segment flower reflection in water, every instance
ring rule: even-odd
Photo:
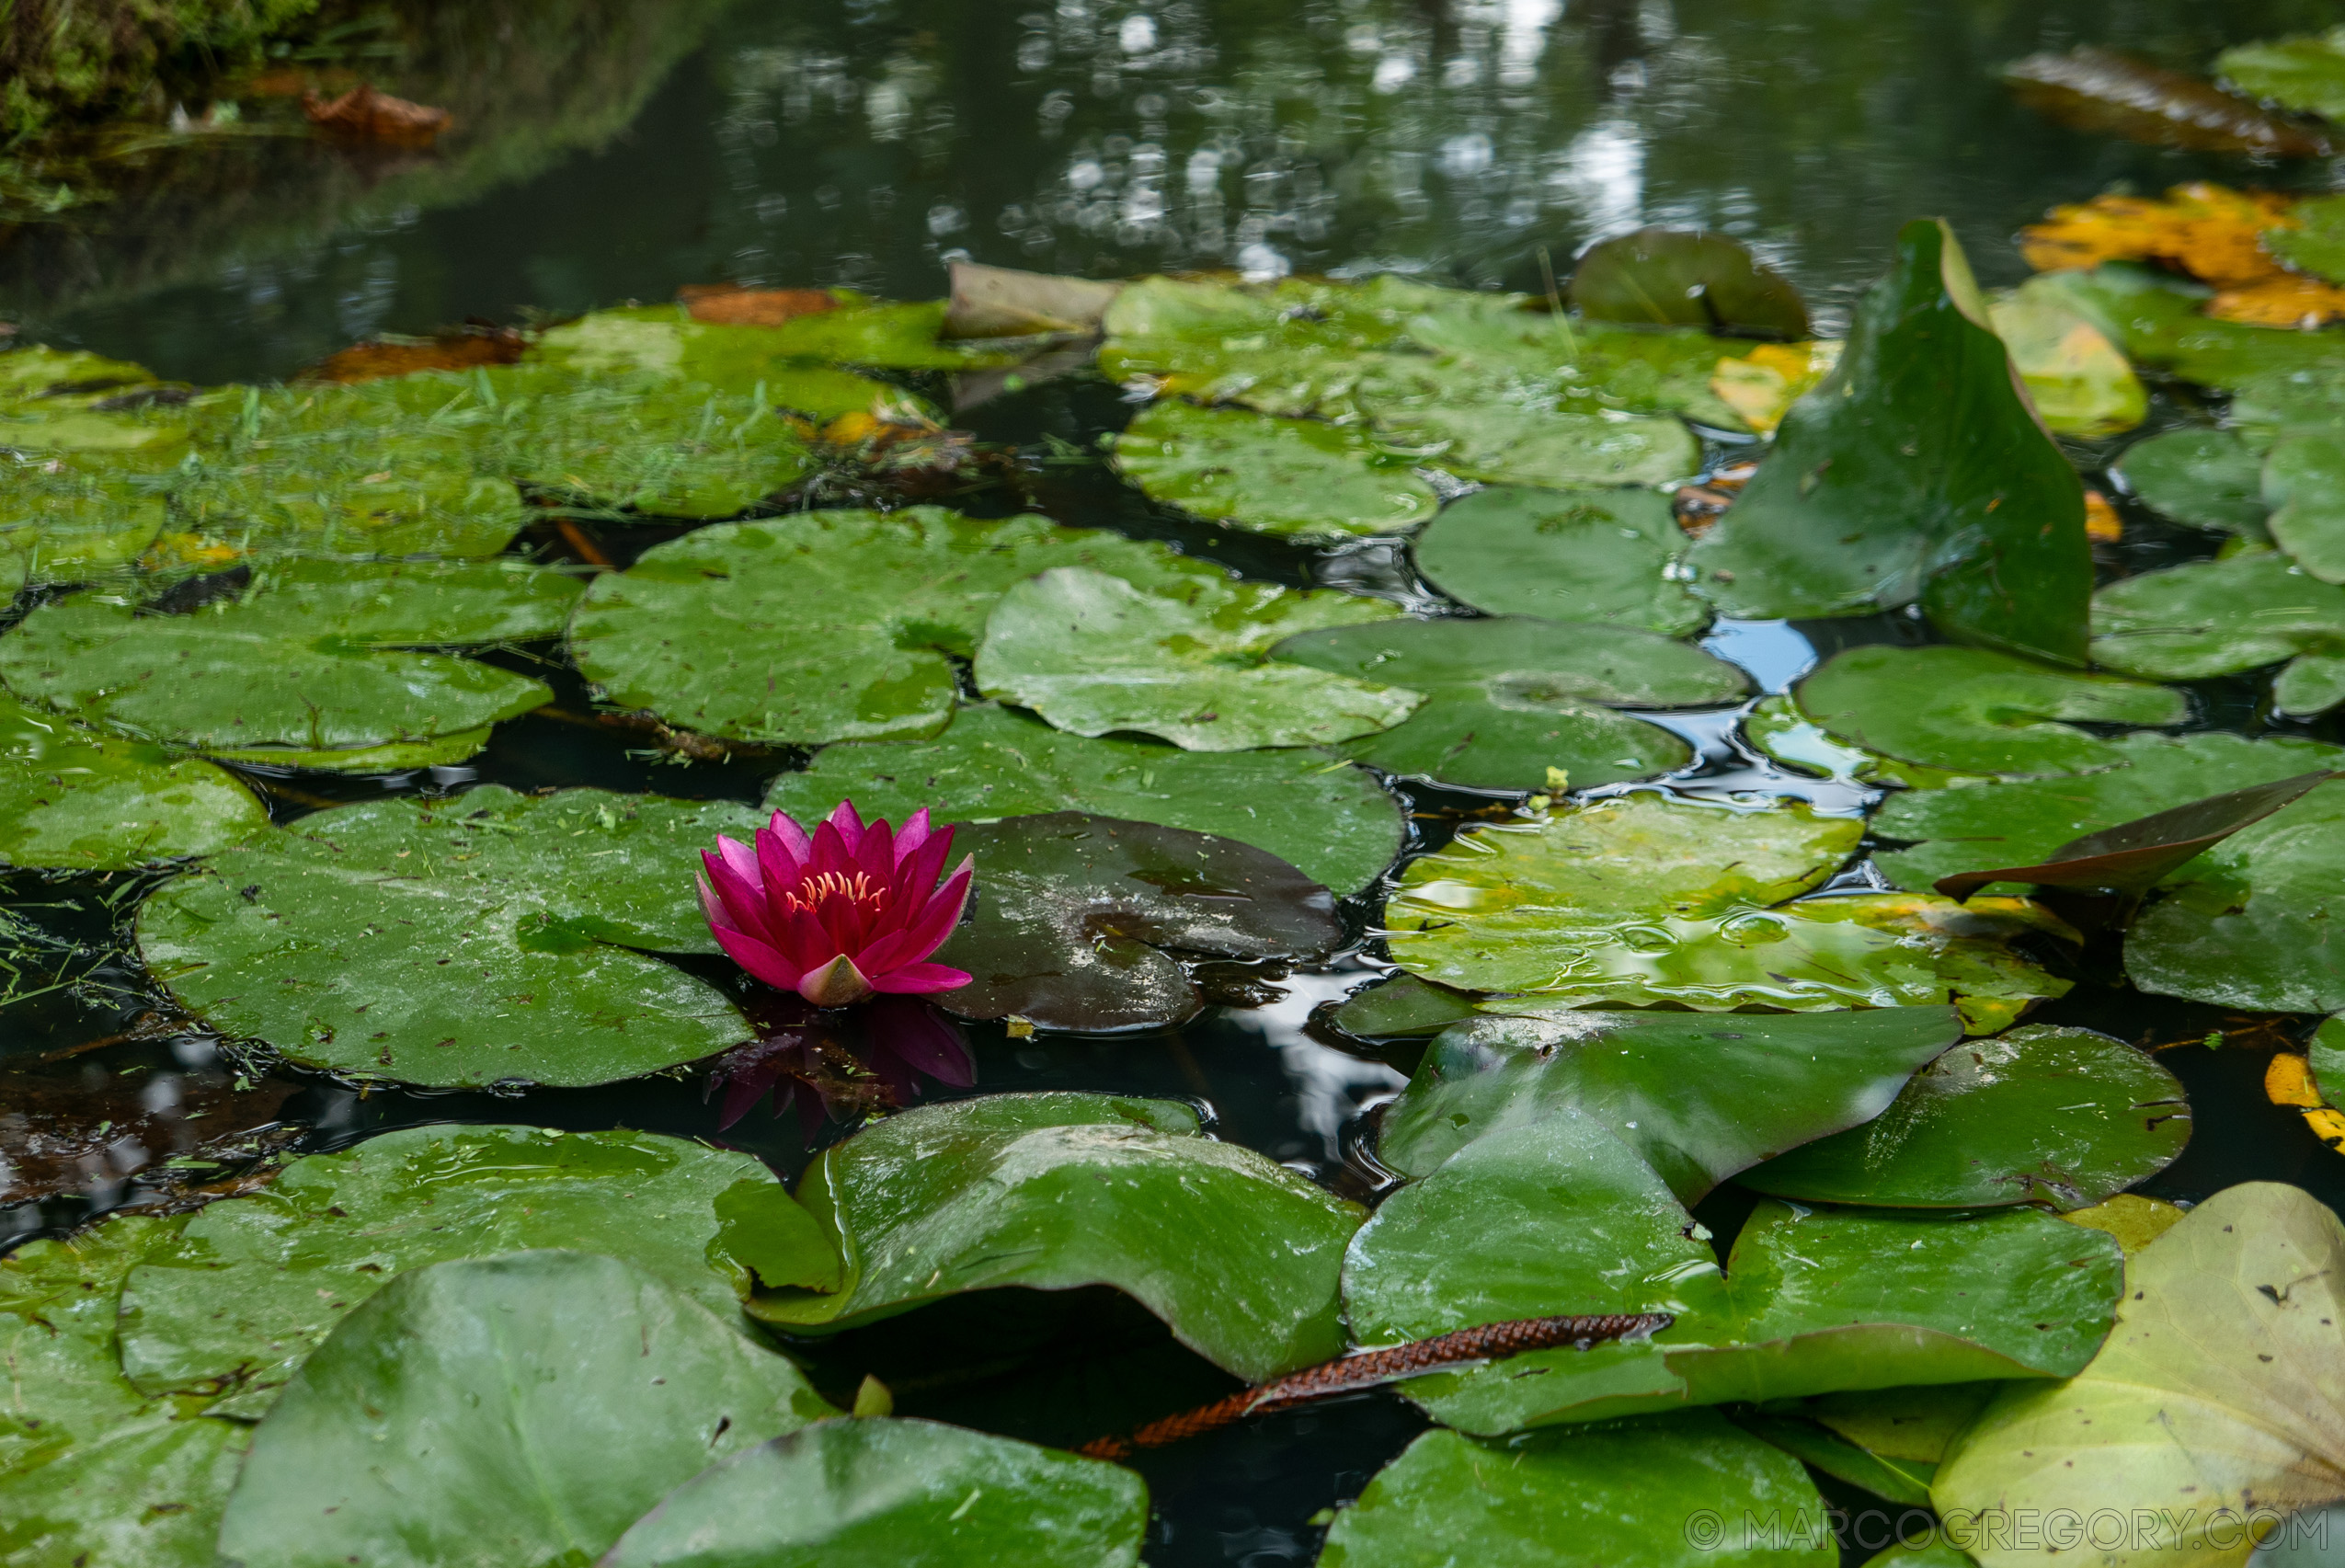
[[[960,1028],[938,1009],[916,997],[882,995],[852,1008],[823,1010],[793,996],[777,998],[760,1010],[761,1037],[726,1053],[709,1077],[707,1093],[722,1091],[717,1128],[728,1129],[771,1093],[776,1117],[795,1106],[807,1147],[812,1147],[828,1120],[850,1126],[871,1115],[909,1105],[921,1098],[923,1079],[960,1090],[975,1085],[975,1062]]]

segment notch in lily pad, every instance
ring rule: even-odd
[[[1943,895],[1963,900],[1997,881],[2106,891],[2135,899],[2174,870],[2215,844],[2282,809],[2340,773],[2334,770],[2319,770],[2219,795],[2078,837],[2033,865],[1970,871],[1939,878],[1934,886]]]

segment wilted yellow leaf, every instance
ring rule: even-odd
[[[1822,340],[1790,344],[1762,344],[1744,356],[1721,358],[1710,380],[1711,390],[1756,431],[1766,434],[1778,427],[1790,403],[1821,381],[1836,363],[1842,345],[1836,340]]]
[[[2286,275],[2277,261],[2259,245],[2261,233],[2272,228],[2294,226],[2293,197],[2275,192],[2238,191],[2203,181],[2173,188],[2163,200],[2106,194],[2088,203],[2055,207],[2047,221],[2021,231],[2022,256],[2038,270],[2092,267],[2111,259],[2159,262],[2221,288]]]
[[[2294,274],[2281,273],[2246,285],[2221,290],[2206,303],[2205,314],[2215,318],[2253,325],[2284,328],[2313,329],[2345,317],[2345,291],[2318,280]]]

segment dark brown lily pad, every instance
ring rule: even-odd
[[[1975,870],[1939,878],[1935,888],[1943,895],[1963,900],[1992,883],[2008,882],[2079,889],[2108,890],[2129,896],[2143,894],[2177,868],[2225,838],[2269,817],[2340,773],[2325,769],[2222,794],[2082,836],[2062,846],[2041,863],[2026,866]]]
[[[978,869],[972,914],[934,958],[972,974],[972,984],[935,999],[950,1011],[968,1018],[1018,1017],[1046,1028],[1105,1033],[1177,1024],[1200,1012],[1207,1000],[1175,954],[1209,958],[1311,963],[1330,958],[1344,939],[1331,893],[1283,860],[1230,839],[1157,825],[1063,811],[956,828],[955,852],[974,853]]]
[[[2064,54],[2040,52],[2005,66],[2003,77],[2021,103],[2060,124],[2090,133],[2111,134],[2151,144],[2285,157],[2324,157],[2336,150],[2328,139],[2314,129],[2273,114],[2202,77],[2164,69],[2117,52],[2087,46]]]

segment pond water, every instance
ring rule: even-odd
[[[1900,221],[1943,213],[1990,284],[2025,276],[2009,235],[2053,203],[2193,178],[2320,188],[2331,171],[2149,147],[2057,128],[2013,103],[1992,69],[2016,55],[2091,40],[2195,69],[2224,44],[2327,25],[2332,7],[2305,0],[1320,0],[1283,6],[1201,0],[987,6],[949,0],[703,5],[589,7],[635,53],[612,61],[566,34],[545,44],[593,98],[516,68],[507,107],[478,40],[445,40],[431,67],[470,126],[444,157],[360,168],[329,149],[262,144],[178,155],[205,166],[143,186],[115,212],[13,235],[0,249],[0,314],[38,339],[121,357],[194,383],[280,379],[363,336],[568,315],[706,282],[847,286],[904,300],[935,297],[951,258],[1095,277],[1225,267],[1257,276],[1400,269],[1439,282],[1531,290],[1591,239],[1646,223],[1709,226],[1738,237],[1797,282],[1829,331],[1887,263]],[[352,1087],[292,1070],[252,1082],[198,1036],[139,1027],[146,993],[121,972],[126,1006],[111,1012],[62,996],[18,1005],[0,1053],[0,1113],[76,1129],[42,1155],[55,1195],[0,1211],[0,1245],[173,1187],[172,1158],[209,1172],[235,1154],[336,1148],[391,1128],[456,1119],[718,1135],[701,1074],[517,1095]],[[1327,973],[1251,979],[1261,1004],[1217,1007],[1180,1030],[1115,1039],[969,1026],[978,1093],[1058,1087],[1165,1096],[1208,1106],[1217,1133],[1363,1196],[1382,1176],[1357,1150],[1358,1116],[1402,1086],[1415,1047],[1371,1054],[1311,1017],[1382,967],[1367,950]],[[827,1392],[877,1371],[912,1413],[1064,1444],[1234,1386],[1110,1292],[976,1297],[844,1335],[810,1353]],[[1324,1507],[1351,1495],[1424,1424],[1399,1400],[1378,1394],[1227,1432],[1138,1459],[1156,1494],[1149,1561],[1160,1564],[1308,1562]],[[2288,1181],[2345,1206],[2345,1165],[2260,1092],[2269,1048],[2309,1024],[2136,995],[2096,946],[2074,991],[2032,1016],[2094,1026],[2156,1051],[2191,1090],[2196,1127],[2188,1153],[2142,1190],[2187,1202],[2244,1179]],[[780,761],[676,765],[646,757],[634,738],[540,714],[501,726],[490,749],[463,765],[370,778],[252,773],[277,819],[387,792],[585,784],[755,803]],[[1168,539],[1254,576],[1412,596],[1427,591],[1389,545],[1319,552],[1180,521],[1093,467],[1046,475],[1028,498],[1059,520]],[[1114,386],[1082,376],[993,397],[956,421],[987,443],[1088,445],[1132,415]],[[1819,658],[1857,643],[1927,639],[1904,615],[1819,623],[1721,622],[1705,645],[1778,692]],[[1701,754],[1672,784],[1696,795],[1762,789],[1853,811],[1870,793],[1783,772],[1734,738],[1731,712],[1666,715]],[[124,878],[0,877],[7,909],[73,944],[105,945]],[[1406,790],[1417,850],[1514,803],[1428,786]],[[793,1176],[809,1159],[795,1117],[754,1112],[723,1135]],[[2206,555],[2212,544],[2128,512],[2130,568]],[[2198,684],[2200,725],[2263,733],[2247,681]],[[579,715],[589,693],[539,646],[511,656]],[[674,530],[612,526],[601,537],[617,566]],[[1731,1188],[1697,1212],[1722,1236],[1740,1219]],[[2285,731],[2345,741],[2338,718]],[[1345,907],[1356,937],[1376,910]]]

